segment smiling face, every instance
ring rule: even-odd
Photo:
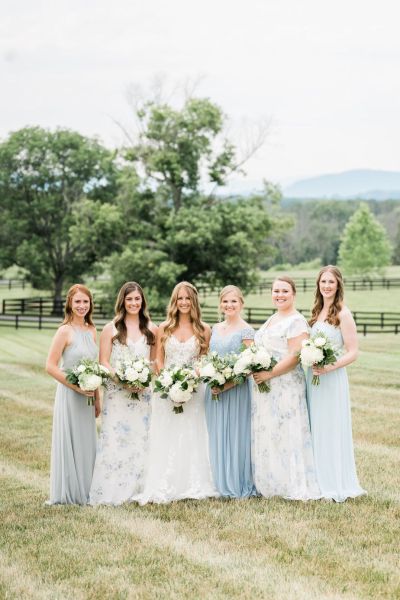
[[[185,286],[179,287],[179,289],[176,301],[176,305],[179,312],[183,314],[189,314],[191,311],[192,303],[190,294],[188,290]]]
[[[87,315],[90,310],[91,303],[89,296],[84,293],[78,290],[73,296],[71,300],[71,310],[73,314],[78,317],[83,318]]]
[[[338,282],[335,276],[330,270],[323,272],[319,280],[319,289],[322,296],[325,300],[330,300],[334,298],[338,287]]]
[[[136,315],[138,314],[141,308],[142,304],[142,297],[139,290],[134,290],[128,292],[124,299],[124,306],[127,314]]]
[[[227,317],[233,317],[239,315],[243,305],[241,300],[239,296],[233,291],[225,293],[220,302],[220,309],[223,314]]]
[[[274,281],[272,288],[272,301],[274,305],[278,310],[285,311],[291,310],[293,307],[295,298],[295,294],[293,289],[290,283],[277,279],[279,280]]]

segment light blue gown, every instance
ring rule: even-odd
[[[50,499],[47,504],[86,504],[88,500],[96,454],[96,434],[95,411],[94,406],[88,406],[86,397],[58,382],[55,400],[52,437],[50,488]],[[73,334],[72,343],[65,348],[62,357],[62,368],[65,370],[73,367],[83,358],[96,359],[98,351],[91,332],[73,327]]]
[[[209,436],[210,461],[215,485],[221,495],[233,498],[246,497],[256,494],[252,473],[251,458],[251,384],[248,379],[244,384],[235,387],[220,394],[218,401],[212,399],[210,387],[207,386],[205,401],[206,418]],[[221,336],[215,326],[212,332],[209,350],[214,351],[223,356],[231,352],[238,352],[243,339],[254,339],[254,330],[249,327],[244,328],[229,335]]]
[[[320,377],[320,386],[311,385],[312,375],[312,369],[308,369],[307,378],[307,397],[312,437],[315,466],[322,497],[340,502],[365,494],[358,481],[354,457],[352,431],[350,400],[348,380],[345,368],[339,368]],[[316,322],[312,327],[312,336],[320,331],[326,334],[333,344],[343,350],[343,339],[340,329],[326,322]]]

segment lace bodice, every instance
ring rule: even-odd
[[[146,335],[142,335],[135,343],[127,337],[127,344],[121,344],[118,340],[114,340],[112,346],[112,350],[110,360],[111,367],[115,367],[115,363],[122,358],[128,354],[132,356],[143,357],[149,360],[150,358],[150,347],[147,343]]]
[[[165,368],[169,368],[172,366],[181,366],[185,364],[191,364],[199,357],[199,347],[197,339],[194,335],[184,342],[180,342],[174,335],[170,335],[166,340],[165,345]]]

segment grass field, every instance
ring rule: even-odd
[[[44,507],[47,496],[53,398],[55,385],[42,369],[51,334],[47,332],[17,331],[0,328],[0,511],[0,599],[118,599],[183,598],[352,599],[400,599],[399,543],[400,535],[400,495],[399,448],[400,408],[399,337],[370,335],[360,340],[362,351],[359,361],[349,369],[353,406],[353,424],[359,477],[369,496],[341,504],[318,502],[302,503],[273,499],[186,501],[164,506],[125,506],[117,508]]]

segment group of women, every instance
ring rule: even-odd
[[[158,327],[150,321],[143,289],[135,282],[127,282],[118,293],[114,320],[104,327],[100,339],[99,361],[113,372],[119,357],[126,352],[150,359],[156,372],[172,365],[193,364],[211,349],[221,355],[240,351],[241,345],[263,344],[277,361],[272,370],[258,372],[239,385],[225,384],[222,392],[201,384],[181,414],[174,414],[170,402],[148,389],[132,389],[110,379],[105,390],[101,411],[99,392],[86,392],[66,380],[65,370],[75,365],[82,357],[97,357],[96,332],[92,319],[92,295],[84,285],[74,285],[67,294],[64,322],[55,335],[47,360],[47,370],[58,382],[54,412],[51,463],[50,503],[101,504],[118,505],[125,502],[164,503],[179,499],[217,497],[240,498],[261,495],[265,497],[279,496],[287,499],[306,500],[325,498],[339,502],[364,494],[357,478],[353,449],[349,389],[345,367],[357,358],[356,328],[349,309],[344,305],[342,275],[335,266],[326,266],[319,272],[310,324],[295,308],[296,285],[288,276],[280,276],[272,284],[272,301],[277,310],[256,333],[240,316],[245,301],[239,288],[230,284],[221,290],[219,308],[223,319],[212,328],[202,321],[197,289],[188,282],[178,283],[172,293],[165,321]],[[335,364],[303,372],[298,357],[303,340],[318,331],[323,331],[342,352]],[[95,418],[102,412],[100,433],[96,444]],[[269,381],[270,392],[259,392],[258,384]],[[312,374],[320,374],[320,386],[311,385]],[[83,396],[94,396],[94,406],[88,406]],[[131,398],[131,391],[139,392],[139,401]],[[217,402],[211,395],[219,391]]]

